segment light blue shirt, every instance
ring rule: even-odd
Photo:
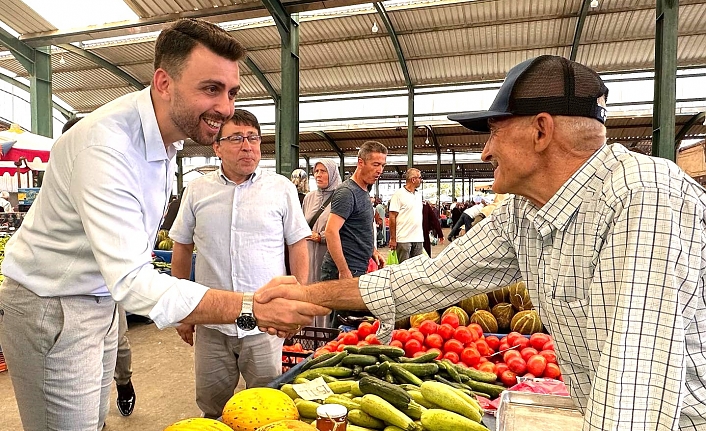
[[[190,182],[183,196],[179,212],[170,231],[170,236],[174,241],[184,244],[195,244],[197,250],[196,257],[195,280],[207,286],[228,291],[245,292],[254,292],[275,277],[285,275],[284,248],[306,238],[311,232],[300,205],[296,188],[288,179],[283,176],[257,169],[251,177],[240,184],[230,181],[220,169]],[[248,332],[238,329],[235,324],[221,325],[206,325],[230,336],[242,336],[261,333],[258,329]]]
[[[18,231],[8,243],[1,272],[42,297],[80,295],[112,296],[130,312],[149,316],[160,328],[177,323],[192,312],[208,289],[187,280],[181,280],[159,273],[151,265],[151,254],[156,235],[170,195],[175,168],[174,157],[182,142],[172,143],[165,148],[156,119],[149,88],[124,96],[96,110],[59,138],[53,148],[41,190]]]

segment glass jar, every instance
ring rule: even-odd
[[[320,431],[346,431],[347,425],[347,409],[345,406],[338,404],[325,404],[317,407],[317,413],[316,428]]]

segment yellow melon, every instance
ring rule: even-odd
[[[211,419],[201,418],[192,418],[188,419],[182,420],[171,425],[164,429],[164,431],[232,431],[232,429],[227,425],[221,422]]]
[[[259,431],[316,431],[317,428],[304,422],[296,420],[282,420],[261,427],[256,430]]]
[[[227,403],[223,411],[222,421],[236,431],[254,431],[258,428],[282,420],[299,420],[299,415],[296,406],[291,398],[283,392],[270,388],[251,388],[236,393]]]

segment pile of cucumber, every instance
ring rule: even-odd
[[[387,431],[488,431],[481,423],[482,411],[474,395],[479,394],[491,398],[497,397],[504,388],[493,383],[496,379],[495,374],[459,367],[447,360],[436,360],[436,354],[432,353],[414,358],[404,358],[404,350],[393,346],[377,345],[360,346],[348,346],[341,352],[324,354],[308,361],[302,366],[300,374],[295,377],[293,383],[302,383],[320,377],[324,379],[334,394],[321,401],[325,404],[342,404],[348,408],[348,431],[382,430]],[[294,400],[303,421],[313,421],[316,417],[316,409],[321,403],[301,399],[293,389],[291,384],[286,384],[279,388]]]

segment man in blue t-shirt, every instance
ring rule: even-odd
[[[370,201],[369,190],[382,174],[386,162],[387,148],[379,142],[367,141],[361,147],[358,154],[357,167],[351,178],[343,182],[334,193],[331,204],[331,210],[325,231],[328,250],[324,257],[321,270],[323,280],[342,279],[356,277],[365,274],[371,257],[382,267],[384,263],[382,257],[375,247],[374,214]]]

